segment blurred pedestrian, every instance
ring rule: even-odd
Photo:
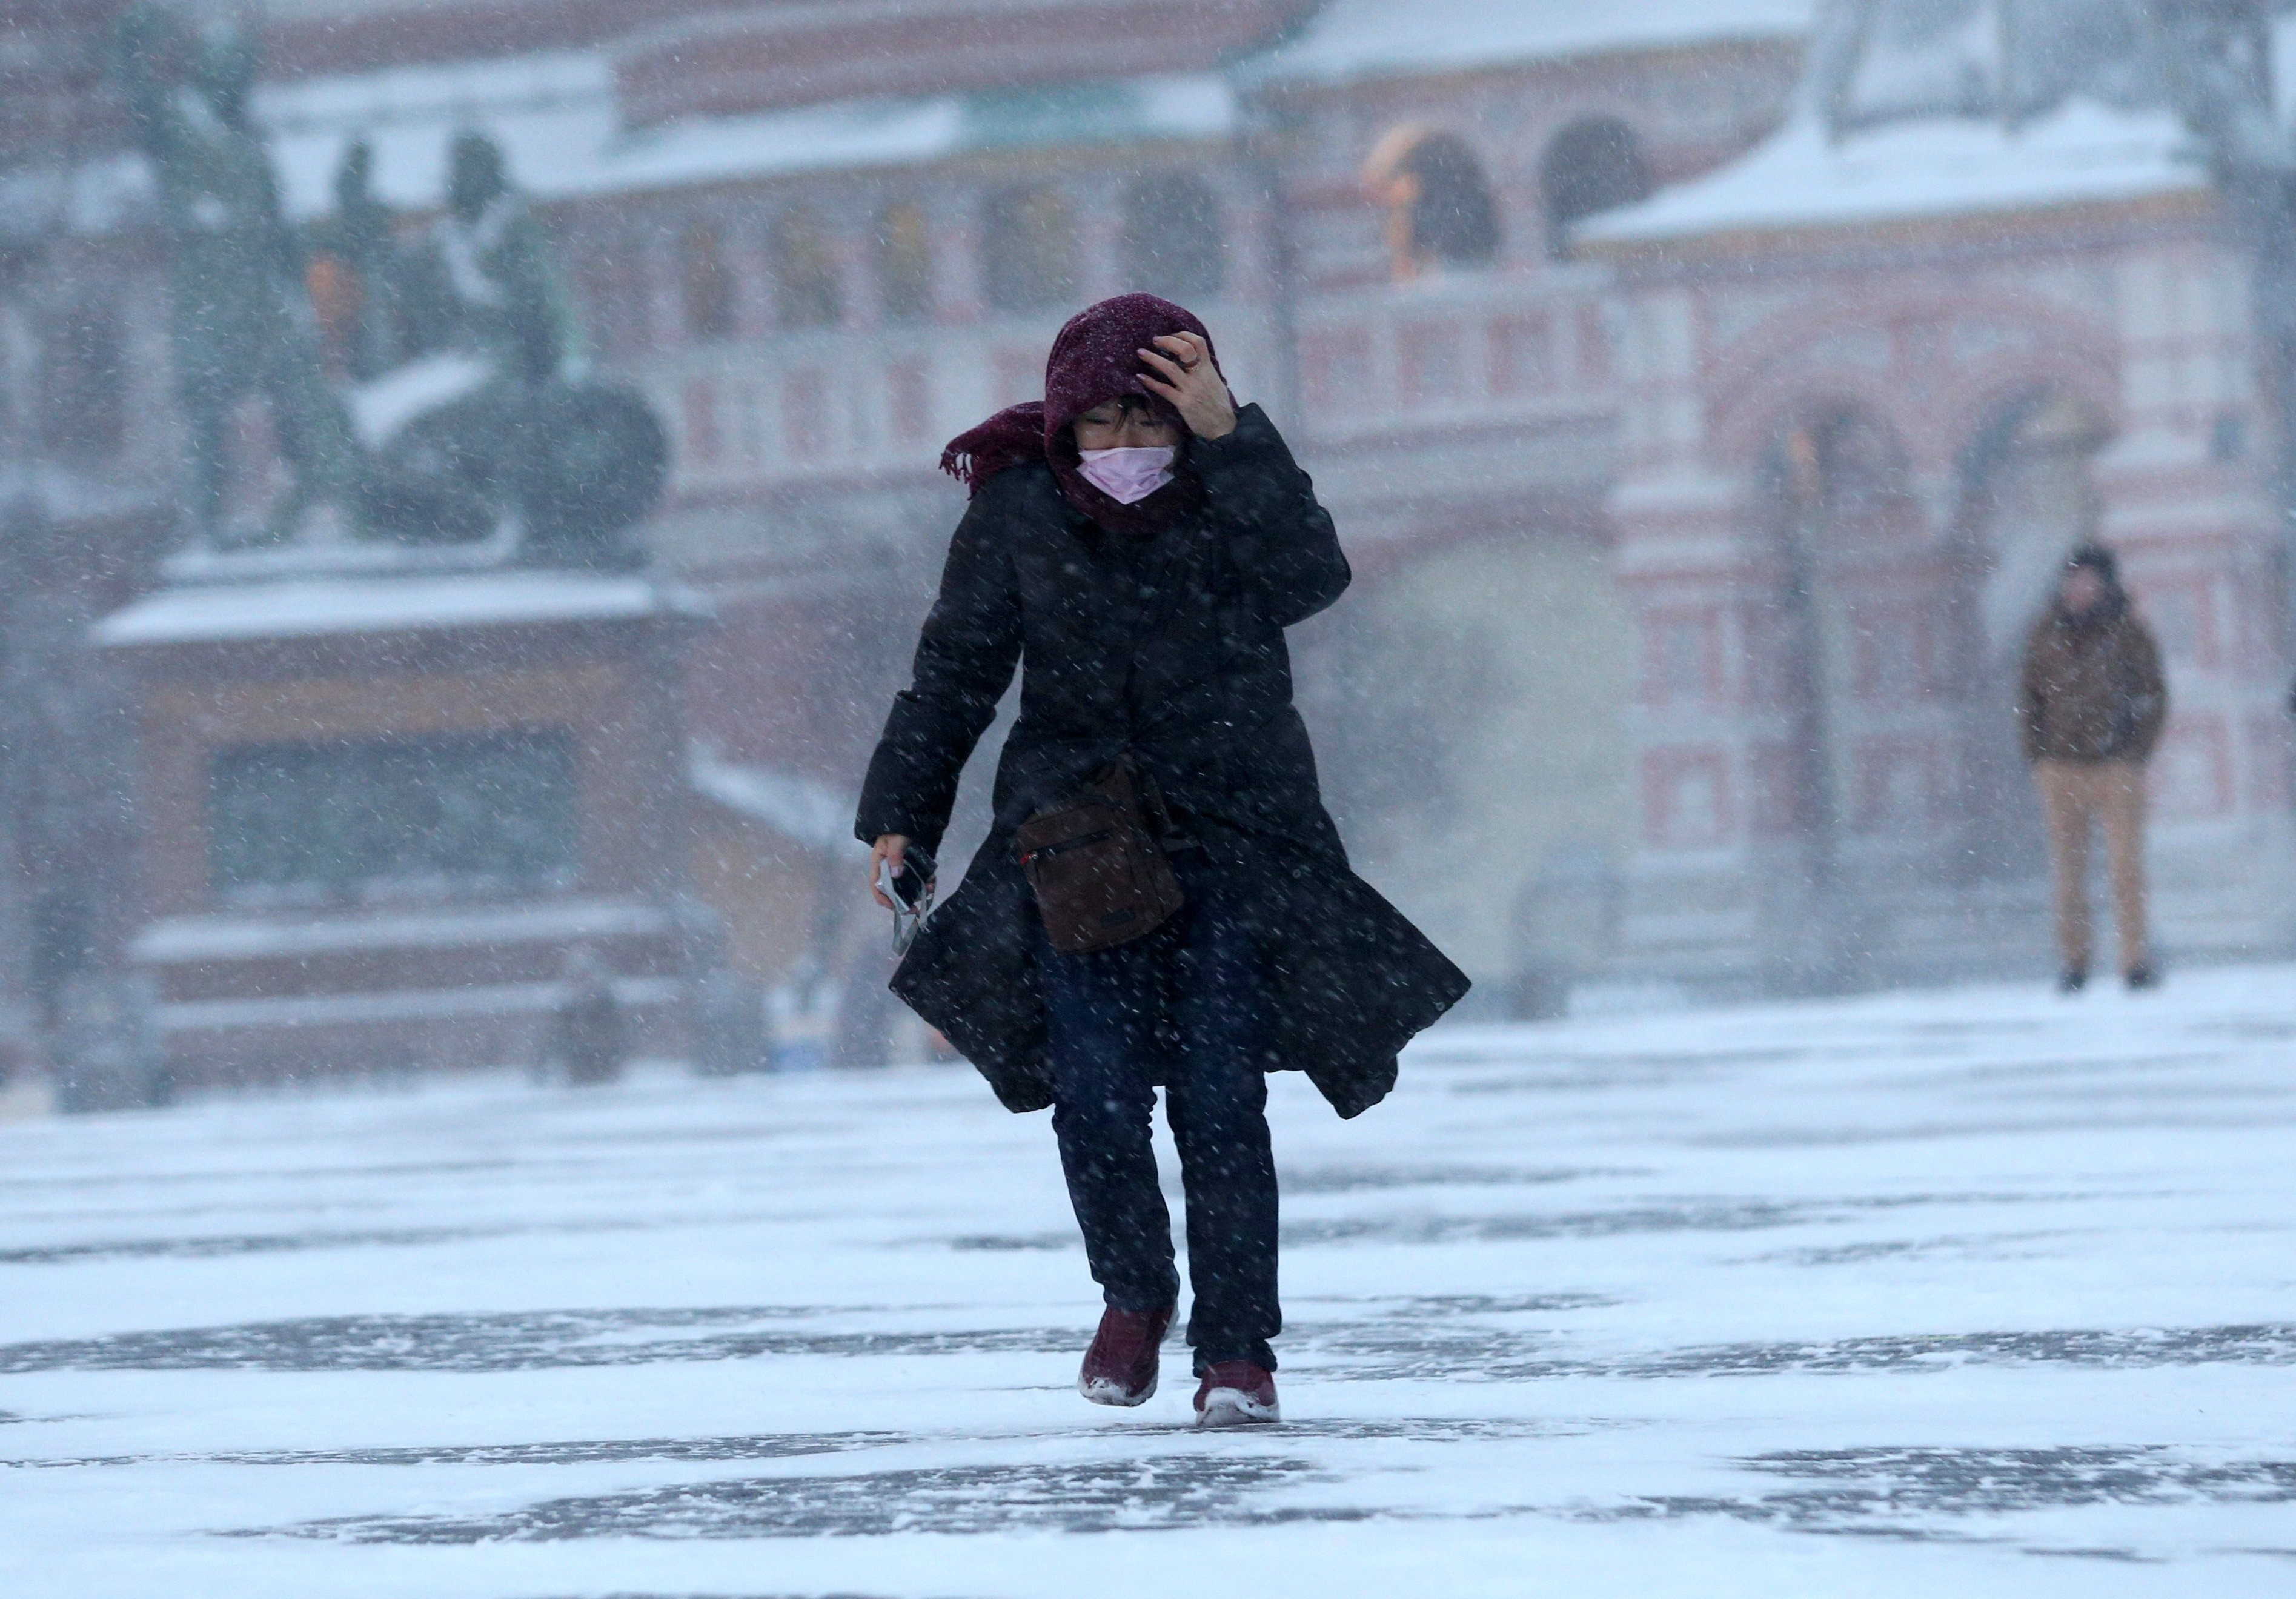
[[[2132,609],[2110,550],[2086,542],[2069,555],[2054,600],[2031,633],[2024,662],[2020,708],[2024,745],[2042,800],[2054,873],[2055,918],[2062,963],[2059,988],[2070,995],[2086,987],[2094,956],[2087,879],[2093,833],[2102,826],[2112,886],[2123,978],[2130,989],[2152,988],[2159,980],[2148,944],[2144,848],[2145,769],[2166,718],[2166,693],[2156,642]]]
[[[955,895],[926,922],[893,980],[894,990],[972,1061],[1013,1111],[1050,1107],[1068,1186],[1106,1308],[1078,1381],[1087,1399],[1131,1406],[1151,1397],[1178,1287],[1170,1226],[1150,1139],[1158,1084],[1184,1168],[1198,1424],[1275,1421],[1276,1184],[1265,1113],[1267,1070],[1301,1068],[1343,1117],[1368,1109],[1392,1087],[1398,1047],[1464,993],[1465,977],[1352,871],[1321,800],[1305,727],[1295,709],[1283,630],[1331,605],[1350,581],[1331,520],[1264,411],[1235,406],[1202,323],[1169,301],[1133,293],[1088,308],[1061,330],[1047,363],[1045,401],[1007,408],[952,443],[943,464],[973,491],[916,652],[913,685],[898,696],[865,785],[856,832],[873,845],[872,890],[914,849],[937,852],[964,763],[1021,664],[1021,710],[998,764],[993,828]]]

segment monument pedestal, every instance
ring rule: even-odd
[[[161,589],[98,623],[94,643],[130,668],[140,720],[142,924],[127,953],[158,992],[158,1028],[178,1085],[534,1062],[581,950],[605,964],[639,1054],[684,1050],[690,988],[706,957],[685,891],[685,740],[679,714],[678,660],[701,613],[683,591],[643,574],[505,569],[448,573],[376,572],[264,576]]]

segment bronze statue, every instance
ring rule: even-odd
[[[142,4],[121,21],[118,71],[141,143],[157,174],[175,283],[174,331],[179,391],[190,435],[193,519],[210,540],[231,541],[229,441],[238,409],[250,397],[265,403],[293,485],[262,531],[274,539],[333,529],[412,544],[459,544],[512,534],[523,560],[549,564],[632,565],[639,558],[621,537],[652,508],[667,475],[667,440],[649,406],[634,390],[586,377],[580,340],[545,227],[511,183],[499,146],[475,130],[453,141],[443,213],[412,236],[373,192],[369,148],[355,141],[337,177],[335,213],[299,236],[284,217],[269,157],[246,111],[256,60],[235,34],[201,40],[162,4]],[[340,377],[331,382],[321,354],[323,329]]]
[[[281,453],[295,473],[295,489],[272,514],[265,532],[276,537],[295,530],[313,510],[341,517],[358,496],[360,460],[343,406],[321,377],[301,277],[301,251],[283,217],[268,155],[249,124],[246,102],[256,63],[235,34],[201,41],[163,7],[144,4],[127,12],[120,26],[119,74],[135,133],[155,173],[172,267],[174,351],[179,399],[190,438],[191,507],[194,521],[209,538],[225,535],[229,435],[236,406],[250,394],[267,400]]]

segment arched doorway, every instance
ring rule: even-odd
[[[1777,585],[1758,652],[1757,699],[1770,707],[1775,738],[1753,751],[1756,825],[1775,902],[1767,908],[1781,982],[1821,989],[1854,982],[1864,949],[1860,911],[1876,886],[1860,857],[1882,855],[1931,824],[1944,779],[1905,717],[1935,689],[1934,595],[1913,562],[1922,523],[1900,441],[1886,424],[1854,403],[1813,406],[1779,430],[1762,464],[1760,501]]]
[[[1295,634],[1301,706],[1315,734],[1324,794],[1360,870],[1409,913],[1484,988],[1478,1004],[1498,1005],[1535,964],[1552,969],[1562,956],[1591,971],[1611,955],[1605,928],[1536,926],[1570,874],[1608,879],[1633,848],[1625,711],[1634,689],[1634,622],[1599,538],[1528,529],[1418,549],[1392,565],[1361,574],[1349,600]]]
[[[2108,431],[2095,411],[2058,390],[2030,391],[1995,411],[1962,454],[1955,544],[1961,592],[1958,613],[1962,767],[1964,775],[1963,845],[1957,855],[1969,876],[1979,879],[2021,879],[2039,876],[2046,860],[2040,814],[2019,747],[2015,701],[2024,645],[2071,547],[2095,532],[2099,510],[2092,463]]]

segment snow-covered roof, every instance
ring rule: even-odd
[[[1332,0],[1297,36],[1246,65],[1242,76],[1251,82],[1324,82],[1414,74],[1722,40],[1804,35],[1814,21],[1816,0],[1619,0],[1590,6],[1582,0]]]
[[[165,588],[130,604],[94,625],[95,642],[115,647],[246,639],[632,619],[693,609],[693,602],[682,591],[638,576],[545,571],[516,571],[414,578],[322,578]]]
[[[706,745],[696,744],[688,751],[688,778],[693,791],[741,816],[764,824],[794,840],[816,849],[860,848],[851,831],[856,799],[810,775],[771,767],[727,761]]]
[[[365,135],[373,152],[373,188],[384,201],[403,209],[428,209],[441,201],[449,140],[468,127],[488,132],[503,146],[513,180],[540,199],[664,189],[776,175],[915,163],[1013,144],[1115,142],[1141,137],[1222,137],[1237,126],[1234,88],[1223,77],[1201,73],[1152,76],[1089,86],[1089,91],[849,102],[626,130],[621,125],[610,63],[598,53],[554,53],[507,60],[401,69],[264,86],[255,113],[270,134],[287,210],[300,218],[332,210],[335,174],[350,139]]]
[[[1597,245],[1685,238],[1709,234],[1863,225],[1895,219],[2038,209],[2077,203],[2128,201],[2207,188],[2209,181],[2176,117],[2163,111],[2129,111],[2075,100],[2018,129],[1974,118],[1938,118],[1893,124],[1831,143],[1815,119],[1800,117],[1741,160],[1636,204],[1590,220],[1574,231],[1578,241]]]

